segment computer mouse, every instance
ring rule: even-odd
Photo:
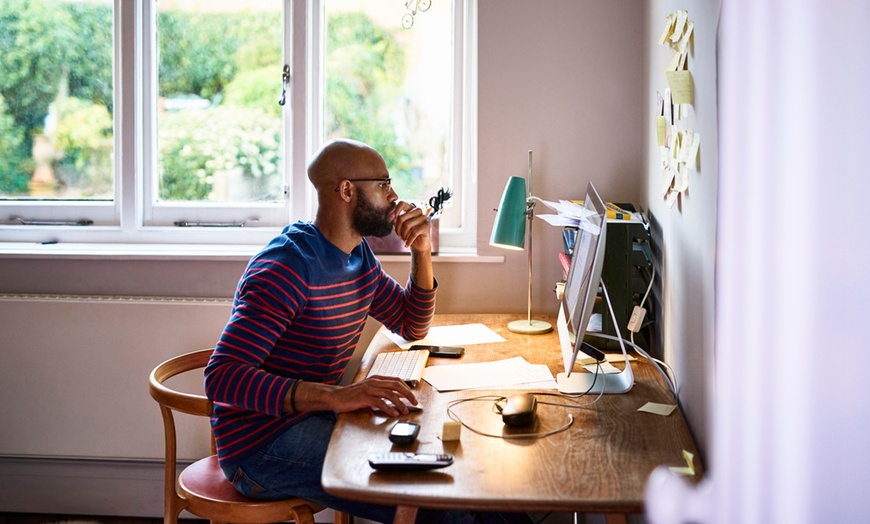
[[[502,418],[504,423],[509,426],[526,426],[530,425],[535,421],[536,407],[537,404],[535,396],[530,394],[516,394],[506,398],[506,404],[502,410]]]

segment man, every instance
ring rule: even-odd
[[[417,403],[412,391],[399,379],[375,377],[347,386],[338,385],[369,315],[406,339],[421,339],[427,334],[434,313],[436,285],[432,265],[429,222],[420,209],[399,200],[391,187],[389,173],[382,157],[368,145],[349,140],[337,140],[320,149],[308,166],[308,176],[317,193],[319,206],[313,223],[298,222],[287,227],[251,260],[237,287],[232,313],[205,371],[206,394],[216,403],[212,422],[221,468],[240,492],[251,497],[269,499],[299,497],[349,514],[381,522],[391,522],[396,508],[338,499],[324,492],[320,483],[323,461],[337,413],[377,408],[392,416],[409,413],[402,399]],[[394,230],[411,251],[410,279],[404,287],[385,273],[363,237],[368,235],[385,236]],[[435,522],[474,522],[472,514],[420,511],[420,519]]]

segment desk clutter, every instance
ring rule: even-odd
[[[603,268],[601,278],[608,289],[612,306],[620,326],[624,331],[636,307],[645,307],[647,319],[653,318],[653,307],[649,302],[642,306],[641,301],[653,276],[652,254],[650,244],[650,237],[645,217],[641,213],[637,212],[632,204],[607,202],[607,238]],[[563,249],[559,256],[565,275],[567,274],[578,228],[563,227]],[[634,342],[642,348],[649,350],[653,337],[647,321],[635,336]],[[596,318],[600,317],[600,331],[607,335],[616,336],[616,330],[610,315],[597,310]],[[601,340],[600,348],[606,350],[619,350],[618,342]]]
[[[505,511],[600,512],[603,506],[613,513],[642,513],[648,474],[659,466],[687,467],[684,450],[695,455],[693,480],[703,475],[695,444],[679,408],[673,408],[668,416],[637,410],[648,402],[675,405],[673,393],[650,361],[639,358],[633,363],[638,386],[624,394],[561,395],[554,389],[513,386],[438,392],[425,378],[411,391],[424,409],[395,417],[365,409],[339,414],[325,460],[321,482],[328,493],[349,499],[398,506],[396,523],[413,524],[417,508],[449,508],[476,511],[495,507]],[[529,365],[547,366],[549,377],[563,366],[558,332],[532,336],[511,332],[507,327],[514,314],[465,314],[461,315],[435,315],[428,343],[465,346],[465,353],[459,359],[429,358],[426,370],[459,370],[467,365],[521,359]],[[508,426],[497,406],[507,406],[509,396],[534,395],[537,410],[530,425]],[[379,353],[401,351],[387,334],[373,337],[354,380],[362,380]],[[385,471],[377,462],[391,459],[377,456],[398,452],[399,467],[428,468],[444,454],[450,466],[420,471]],[[419,424],[419,434],[411,444],[398,444],[388,439],[397,422]],[[470,330],[488,341],[473,344],[468,337],[441,336],[464,332],[470,324],[485,327]],[[578,368],[577,374],[589,374]],[[368,460],[372,457],[379,469]]]

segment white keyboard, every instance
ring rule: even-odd
[[[379,376],[395,377],[399,378],[412,387],[416,387],[419,383],[421,379],[423,370],[427,362],[429,355],[429,350],[401,350],[381,353],[377,355],[373,364],[366,377]]]

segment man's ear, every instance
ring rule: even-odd
[[[344,201],[349,202],[353,197],[353,184],[347,180],[343,180],[339,185],[339,195]]]

